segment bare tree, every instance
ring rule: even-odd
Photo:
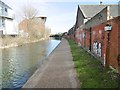
[[[22,26],[21,26],[22,30],[27,31],[27,33],[29,34],[29,37],[32,37],[34,34],[35,31],[33,28],[34,27],[34,23],[33,23],[34,19],[37,15],[38,14],[38,10],[30,5],[28,6],[28,5],[25,5],[22,8],[23,17],[24,17],[23,23]],[[26,25],[25,24],[26,24]],[[25,25],[25,26],[24,25]]]
[[[25,18],[27,25],[25,26],[27,27],[23,29],[27,29],[26,30],[28,33],[30,38],[37,38],[38,39],[47,37],[46,36],[45,32],[46,34],[45,30],[45,24],[43,20],[39,17],[36,17],[38,13],[38,10],[31,6],[24,6],[22,9],[24,16],[24,20]]]
[[[32,19],[37,16],[38,12],[38,10],[30,5],[28,6],[23,6],[22,10],[23,10],[24,17],[27,19]]]

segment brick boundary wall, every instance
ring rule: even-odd
[[[119,31],[120,23],[120,16],[119,16],[115,18],[107,21],[98,25],[91,27],[91,31],[90,33],[90,29],[77,30],[75,33],[75,39],[76,43],[77,43],[82,47],[84,48],[95,56],[100,58],[101,61],[104,66],[111,66],[115,69],[116,69],[117,72],[120,73],[120,29]],[[107,24],[110,24],[112,26],[112,30],[108,32],[105,31],[104,28]],[[91,32],[91,36],[90,38],[90,34]]]

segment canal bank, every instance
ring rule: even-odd
[[[4,44],[4,39],[1,39],[0,37],[0,49],[4,49],[9,48],[21,46],[25,44],[27,44],[39,42],[41,41],[51,39],[49,38],[43,38],[36,40],[29,40],[29,39],[25,41],[24,41],[21,39],[19,37],[18,41],[17,38],[12,39],[14,40],[7,38],[9,40],[5,41],[6,43],[7,44]],[[6,42],[11,41],[11,43],[8,43]],[[15,41],[15,39],[16,39],[16,40]]]
[[[39,68],[37,70],[31,77],[23,87],[24,88],[78,88],[79,85],[75,69],[74,70],[74,65],[72,60],[72,56],[70,50],[70,48],[68,42],[64,39],[63,38],[61,42],[57,47],[49,56],[44,64]]]
[[[41,67],[41,66],[45,61],[46,63],[46,59],[49,55],[56,47],[60,42],[60,40],[57,40],[51,39],[49,40],[44,40],[39,42],[33,43],[25,44],[19,47],[5,48],[7,49],[0,49],[1,53],[2,53],[2,57],[1,58],[3,59],[0,59],[1,60],[0,63],[2,62],[2,66],[1,64],[2,70],[2,75],[0,73],[0,76],[2,76],[2,84],[2,88],[10,88],[8,89],[17,88],[21,88],[36,70]]]

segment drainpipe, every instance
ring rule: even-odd
[[[109,67],[110,62],[109,58],[110,60],[109,56],[110,48],[110,31],[112,30],[112,26],[109,24],[107,24],[104,28],[104,29],[107,34],[107,39],[106,44],[107,42],[106,49],[106,62],[105,66],[108,67]]]
[[[90,26],[90,47],[89,48],[91,52],[92,50],[92,28]]]

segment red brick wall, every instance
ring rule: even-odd
[[[117,69],[118,69],[118,63],[117,59],[118,55],[118,20],[116,19],[112,20],[111,19],[112,29],[112,30],[110,34],[111,38],[110,36],[110,50],[109,54],[110,58],[109,56],[110,61],[110,65]]]
[[[79,30],[75,31],[75,40],[78,45],[80,42],[79,34]]]
[[[101,57],[103,61],[102,61],[104,64],[104,59],[106,58],[105,53],[106,55],[106,40],[105,42],[106,38],[105,35],[106,37],[104,30],[104,28],[106,24],[101,24],[93,27],[92,28],[92,46],[91,44],[92,48],[92,52],[96,54],[94,55],[97,55]],[[97,54],[95,49],[94,48],[94,43],[101,43],[101,55],[99,55]]]
[[[86,49],[88,49],[89,51],[90,45],[90,31],[85,30],[86,34]]]
[[[118,57],[119,64],[118,69],[120,73],[120,16],[118,19],[118,49],[119,59]]]
[[[69,38],[73,40],[76,40],[74,38],[74,34],[70,34],[72,35],[69,35]]]
[[[120,29],[119,31],[120,23],[120,17],[116,17],[118,18],[115,18],[106,22],[103,23],[95,26],[91,28],[92,32],[92,42],[91,46],[92,48],[92,52],[94,52],[94,54],[102,58],[101,59],[101,60],[104,65],[105,62],[106,66],[108,63],[108,66],[111,66],[116,69],[120,74],[120,65],[118,65],[118,55],[120,55]],[[86,49],[89,49],[90,43],[90,31],[88,30],[79,30],[75,32],[76,36],[76,42],[82,46],[84,47],[85,45]],[[104,28],[108,23],[112,25],[112,31],[110,31],[109,35],[110,35],[109,39],[110,43],[109,41],[109,47],[107,46],[108,44],[107,40],[108,38],[108,33],[104,31]],[[99,45],[100,46],[101,44],[101,51],[99,46],[99,53],[97,50],[96,50],[94,46],[96,45]],[[83,39],[85,39],[84,36],[85,34],[86,36],[86,40]],[[99,44],[96,44],[97,43]]]
[[[78,34],[79,32],[79,38],[78,36],[79,40],[79,45],[83,46],[84,48],[84,37],[85,31],[83,30],[79,30]]]
[[[120,38],[119,40],[120,36],[120,32],[118,24],[120,23],[119,17],[118,17],[114,19],[113,19],[99,25],[92,27],[92,46],[94,42],[100,42],[102,45],[102,55],[101,53],[102,60],[106,59],[108,64],[117,70],[119,69],[118,62],[118,54],[120,54],[120,46],[117,45],[120,45]],[[112,31],[110,31],[110,37],[109,41],[110,39],[109,45],[109,49],[108,47],[107,44],[107,32],[104,31],[104,28],[109,22],[112,26]],[[108,49],[108,51],[106,51],[107,49],[107,47]],[[108,54],[108,58],[107,56]]]

